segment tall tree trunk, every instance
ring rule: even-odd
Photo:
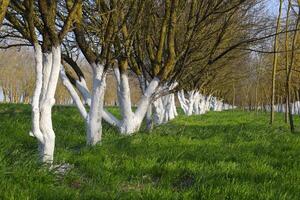
[[[274,53],[273,64],[272,77],[272,81],[271,106],[270,120],[270,124],[273,124],[275,115],[274,111],[275,103],[276,84],[276,74],[278,59],[278,53],[277,55],[278,47],[278,39],[279,39],[278,35],[280,31],[280,22],[282,10],[282,6],[283,0],[280,0],[279,11],[278,17],[277,20],[276,29],[276,33],[274,43]]]
[[[298,35],[298,31],[296,31],[295,31],[293,36],[292,49],[291,57],[290,66],[288,70],[286,85],[287,95],[289,107],[289,121],[291,132],[294,132],[295,128],[294,125],[293,116],[291,112],[291,100],[290,102],[291,96],[291,85],[292,73],[294,65],[295,58],[294,60],[296,46],[297,44]],[[299,25],[300,19],[300,9],[298,12],[298,15],[295,27],[296,29],[297,30]],[[300,1],[298,1],[299,6],[300,5]]]
[[[40,129],[40,99],[42,87],[43,77],[42,72],[43,68],[42,57],[42,52],[41,48],[39,44],[35,44],[34,46],[35,60],[36,79],[35,83],[35,87],[33,95],[31,105],[32,103],[32,129],[30,133],[31,136],[35,136],[38,140],[40,149],[40,151],[44,143],[44,140],[43,135]],[[43,155],[41,153],[41,159]]]
[[[61,51],[60,46],[53,46],[52,49],[52,66],[50,75],[47,87],[47,90],[44,97],[42,100],[40,110],[41,108],[40,117],[40,127],[43,134],[44,140],[44,144],[43,144],[41,149],[42,153],[42,161],[46,163],[52,163],[53,161],[54,152],[55,144],[55,135],[52,124],[52,107],[54,106],[55,102],[55,93],[58,81],[61,62]]]
[[[285,111],[285,122],[288,123],[289,119],[289,113],[290,105],[289,107],[290,101],[290,95],[289,78],[290,80],[289,71],[289,55],[288,57],[289,51],[288,53],[289,47],[289,36],[288,32],[289,26],[289,17],[291,5],[291,3],[292,2],[288,1],[288,6],[286,18],[286,29],[285,40],[285,44],[286,60],[285,58],[286,64],[285,62],[286,68],[286,79],[287,77],[286,84],[286,94]]]
[[[102,124],[101,124],[103,109],[104,97],[104,93],[106,85],[106,75],[104,71],[104,66],[102,65],[98,65],[93,67],[93,85],[90,111],[87,118],[87,144],[90,145],[94,145],[101,141],[102,133]]]

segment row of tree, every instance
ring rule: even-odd
[[[32,46],[34,50],[36,76],[34,93],[32,99],[32,128],[31,135],[38,139],[40,155],[43,162],[52,163],[53,159],[55,143],[55,134],[52,124],[52,108],[55,103],[55,95],[59,77],[67,90],[82,117],[86,125],[87,145],[94,145],[101,141],[102,133],[102,119],[118,129],[121,134],[129,135],[138,131],[144,119],[149,129],[155,124],[165,123],[176,116],[175,93],[177,93],[180,104],[188,115],[193,114],[201,114],[208,110],[211,105],[217,110],[230,107],[229,103],[235,104],[236,92],[230,93],[237,83],[242,80],[245,74],[236,72],[248,61],[253,60],[253,55],[246,50],[256,46],[263,41],[275,35],[265,33],[266,24],[265,17],[256,15],[258,11],[263,11],[263,2],[259,0],[188,0],[184,1],[176,0],[92,0],[84,1],[78,0],[50,1],[46,0],[12,0],[1,1],[0,10],[5,19],[1,31],[1,37],[6,39],[2,48],[21,46]],[[118,118],[104,108],[104,97],[107,84],[107,78],[108,74],[113,74],[116,80],[116,90],[118,105],[122,118]],[[136,78],[141,94],[135,109],[132,108],[130,77]],[[79,61],[83,57],[91,70],[91,85]]]

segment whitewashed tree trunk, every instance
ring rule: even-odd
[[[152,104],[150,104],[147,110],[146,117],[146,130],[151,131],[153,128],[153,121],[152,117],[153,113],[152,111],[153,107]]]
[[[188,100],[185,96],[185,94],[183,90],[182,90],[178,92],[178,97],[181,107],[186,115],[191,116],[192,114],[196,114],[200,111],[198,111],[199,105],[198,101],[199,99],[199,92],[194,90],[188,92]]]
[[[156,91],[160,82],[158,78],[155,77],[148,85],[143,94],[139,102],[138,103],[137,108],[135,112],[132,111],[132,107],[130,95],[130,89],[128,77],[127,73],[120,73],[119,68],[115,67],[114,71],[117,82],[118,87],[117,91],[118,95],[118,99],[122,117],[122,119],[118,127],[121,134],[129,135],[136,132],[140,129],[142,122],[145,117],[151,103],[152,96]]]
[[[188,106],[188,102],[185,97],[184,90],[182,90],[177,93],[178,95],[178,99],[180,103],[181,107],[186,115],[188,112],[188,108],[189,110]]]
[[[199,107],[200,113],[201,114],[205,114],[208,110],[207,106],[206,105],[206,98],[203,94],[202,96],[201,94]]]
[[[141,122],[142,124],[143,118],[144,118],[149,106],[152,102],[152,97],[156,91],[159,85],[160,81],[157,77],[154,77],[147,87],[147,88],[141,98],[138,104],[137,108],[135,112],[135,117],[138,124],[138,128],[140,128]]]
[[[42,161],[46,163],[52,163],[53,161],[54,152],[55,144],[55,134],[52,125],[52,108],[55,103],[55,98],[54,98],[58,80],[61,62],[61,51],[60,46],[56,47],[52,47],[52,66],[46,92],[44,98],[41,103],[40,122],[40,127],[43,134],[44,140],[44,142],[41,147],[42,157]]]
[[[187,115],[190,116],[193,114],[193,110],[195,101],[196,92],[194,90],[189,92],[188,93],[189,97],[188,102],[188,108]]]
[[[193,105],[193,114],[198,115],[200,114],[200,108],[201,98],[201,94],[197,91],[196,91],[193,96],[192,98],[194,99],[193,102],[194,102]]]
[[[158,125],[162,124],[164,120],[164,106],[162,100],[162,98],[160,98],[156,99],[153,103],[153,110],[154,108],[153,117],[154,123]]]
[[[210,95],[206,98],[205,103],[205,108],[206,112],[210,111],[211,107],[212,96]]]
[[[50,52],[43,53],[43,59],[42,57],[43,67],[43,78],[41,99],[40,102],[43,102],[45,98],[48,86],[49,81],[52,68],[53,60],[53,55],[52,51]]]
[[[87,86],[85,79],[82,77],[80,77],[80,80],[76,80],[76,88],[78,89],[82,96],[85,102],[85,105],[86,103],[89,107],[91,104],[91,95]]]
[[[175,82],[176,83],[169,84],[171,83],[167,83],[163,86],[158,89],[158,91],[167,94],[163,96],[158,98],[153,102],[154,112],[154,120],[155,124],[159,125],[167,122],[174,119],[178,114],[176,108],[175,100],[175,96],[174,93],[168,93],[170,92],[179,84]]]
[[[123,73],[121,73],[120,78],[119,90],[118,95],[120,107],[122,118],[121,126],[118,128],[120,128],[120,132],[124,134],[129,134],[136,131],[136,129],[138,129],[135,117],[133,111],[132,113],[132,108],[130,94],[129,82],[127,74]]]
[[[189,116],[194,114],[197,115],[205,114],[208,110],[209,111],[211,106],[213,106],[215,109],[215,103],[216,102],[212,101],[211,96],[206,97],[204,96],[198,91],[193,90],[188,92],[188,98],[185,97],[185,92],[182,90],[178,92],[178,98],[180,105],[183,110],[185,114]]]
[[[87,116],[87,112],[79,96],[74,88],[72,84],[68,78],[65,73],[65,71],[63,67],[61,67],[60,73],[60,77],[64,86],[65,86],[73,100],[80,113],[84,120],[86,120]]]
[[[101,141],[102,131],[102,124],[101,124],[103,108],[104,96],[106,84],[106,75],[104,71],[104,66],[102,65],[97,65],[95,64],[93,68],[93,86],[91,98],[91,102],[90,111],[88,115],[86,123],[87,123],[87,144],[90,145],[94,145]]]
[[[40,99],[43,82],[43,60],[41,47],[38,43],[34,45],[35,61],[36,78],[35,85],[35,89],[33,94],[32,103],[32,130],[29,135],[36,137],[37,138],[39,143],[42,144],[44,143],[43,135],[40,129]]]
[[[156,91],[160,82],[158,78],[154,78],[149,84],[139,102],[137,108],[135,112],[133,112],[131,107],[130,90],[128,77],[126,73],[120,74],[120,73],[118,68],[114,68],[115,75],[117,82],[117,86],[118,100],[122,116],[122,120],[120,121],[109,112],[103,108],[103,103],[105,83],[105,77],[102,82],[100,80],[101,74],[104,71],[93,72],[98,74],[96,78],[93,78],[99,81],[93,81],[94,83],[101,82],[102,89],[98,90],[94,89],[99,87],[99,84],[93,85],[93,90],[92,95],[89,91],[86,85],[84,78],[82,76],[81,81],[76,81],[76,87],[83,97],[88,106],[91,101],[90,108],[90,112],[87,116],[87,135],[88,144],[94,144],[101,140],[101,129],[98,127],[101,126],[101,115],[105,121],[114,126],[118,127],[121,134],[127,134],[129,135],[139,130],[143,120],[145,118],[147,111],[150,116],[149,108],[153,95]],[[102,101],[102,106],[94,103],[98,101]],[[68,89],[72,97],[72,92]],[[100,134],[97,134],[97,129],[98,131]],[[101,93],[103,95],[98,95]],[[74,101],[77,100],[73,98]]]
[[[48,164],[52,164],[53,160],[55,143],[55,134],[53,130],[52,123],[52,108],[55,103],[55,99],[54,97],[58,80],[59,73],[61,60],[61,51],[60,46],[56,47],[52,47],[52,53],[42,55],[41,48],[39,44],[34,44],[35,50],[36,72],[36,85],[33,97],[32,104],[32,130],[31,135],[37,137],[39,144],[39,150],[41,161]],[[49,57],[51,54],[52,58]]]
[[[82,77],[80,77],[80,81],[78,80],[76,80],[76,87],[80,93],[84,100],[85,104],[87,104],[90,108],[91,104],[91,94],[87,86],[85,79]],[[118,119],[116,118],[110,113],[105,109],[103,108],[102,118],[108,123],[113,126],[119,126],[120,123]]]

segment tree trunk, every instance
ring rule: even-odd
[[[294,67],[294,63],[295,59],[294,58],[295,54],[295,50],[298,38],[298,31],[295,31],[293,36],[292,51],[291,59],[289,69],[288,67],[288,71],[286,83],[287,96],[287,100],[289,107],[289,115],[288,115],[290,127],[291,132],[293,133],[295,130],[293,118],[292,112],[290,106],[291,108],[291,83],[293,67]],[[298,29],[298,27],[300,20],[300,11],[299,9],[295,28]],[[290,8],[290,4],[289,2],[289,6]],[[299,1],[298,4],[300,4]]]
[[[104,71],[104,66],[102,65],[95,65],[93,68],[93,86],[91,100],[91,104],[90,111],[88,115],[86,123],[87,123],[87,144],[90,145],[94,145],[101,141],[102,131],[102,124],[101,124],[103,108],[104,98],[105,89],[106,85],[106,75]]]
[[[52,66],[51,71],[47,85],[46,84],[47,89],[45,93],[44,99],[42,99],[40,111],[40,124],[41,132],[43,133],[44,141],[40,148],[42,157],[42,161],[46,163],[52,163],[53,161],[54,152],[55,144],[55,135],[52,124],[52,108],[55,103],[55,98],[54,98],[58,80],[61,62],[61,51],[60,46],[56,46],[58,47],[52,47]],[[46,78],[48,77],[43,77]]]
[[[40,129],[40,98],[42,87],[43,76],[42,74],[43,66],[42,59],[43,61],[41,48],[39,44],[35,44],[34,52],[35,54],[35,64],[36,76],[35,87],[31,104],[32,106],[32,130],[29,135],[36,137],[41,145],[44,143],[44,139],[42,133]]]
[[[279,37],[278,34],[280,31],[280,22],[282,10],[282,6],[283,0],[280,0],[279,12],[277,20],[276,31],[275,39],[274,44],[274,54],[273,63],[272,78],[272,82],[271,105],[271,109],[270,124],[273,124],[275,115],[274,112],[275,102],[276,84],[276,75],[278,59],[277,50],[278,52],[278,41]]]

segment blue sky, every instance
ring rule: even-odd
[[[277,14],[278,10],[279,0],[266,0],[269,11],[273,14]]]

